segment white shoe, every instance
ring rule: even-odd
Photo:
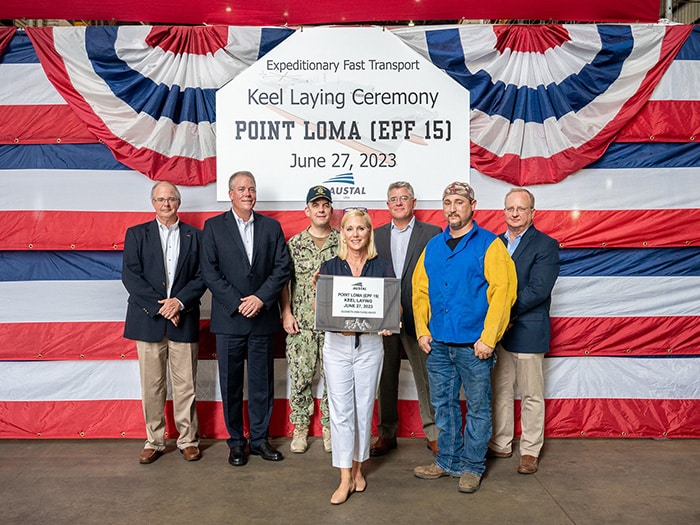
[[[326,427],[323,427],[322,433],[323,439],[323,444],[325,452],[330,453],[332,452],[331,437],[330,428]]]
[[[297,426],[294,431],[293,438],[290,445],[290,449],[292,453],[305,453],[308,447],[307,436],[308,438],[308,427],[301,426]]]

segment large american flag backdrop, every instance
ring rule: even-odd
[[[503,231],[502,200],[510,185],[528,185],[537,197],[536,225],[560,241],[562,266],[553,296],[553,340],[546,364],[547,437],[700,437],[700,144],[700,28],[688,26],[638,25],[482,26],[399,29],[394,34],[471,92],[471,179],[478,198],[478,224],[498,232]],[[144,437],[135,345],[121,337],[127,296],[119,279],[125,228],[154,218],[147,194],[154,180],[170,180],[182,186],[182,219],[201,227],[205,219],[228,208],[215,200],[215,91],[294,32],[284,27],[126,27],[0,29],[0,420],[0,438]],[[204,437],[224,438],[213,337],[208,332],[209,306],[205,295],[198,386],[199,429]],[[285,349],[280,335],[276,363],[276,401],[271,434],[289,434]],[[401,436],[423,436],[410,371],[404,366],[401,377]],[[303,229],[307,220],[299,209],[267,212],[282,222],[287,237]],[[443,225],[439,209],[420,209],[419,218]],[[386,210],[371,210],[375,224],[389,220]],[[263,195],[258,210],[266,212]]]

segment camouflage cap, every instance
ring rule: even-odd
[[[471,201],[475,200],[474,199],[474,190],[468,183],[455,181],[450,184],[444,189],[443,194],[443,198],[448,195],[460,195],[466,197]]]

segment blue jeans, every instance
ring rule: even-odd
[[[490,376],[494,363],[493,356],[485,360],[477,358],[472,347],[459,347],[433,341],[427,360],[431,402],[435,410],[435,422],[439,429],[438,444],[439,451],[434,462],[442,469],[453,475],[460,475],[466,472],[481,476],[485,470],[485,458],[492,429],[491,391]],[[462,429],[462,414],[460,396],[460,387],[463,387],[467,401],[466,423]]]

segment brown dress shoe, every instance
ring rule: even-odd
[[[150,464],[156,461],[164,452],[154,449],[150,448],[144,448],[144,449],[139,456],[139,463],[144,464]]]
[[[183,458],[187,461],[196,461],[201,459],[201,453],[200,449],[196,446],[190,446],[180,450],[183,455]]]
[[[437,455],[439,451],[437,443],[437,440],[427,440],[427,447],[432,451],[433,455]]]
[[[522,455],[519,464],[518,468],[518,472],[522,474],[533,474],[537,472],[538,468],[538,458],[530,455]]]
[[[385,438],[379,437],[375,443],[370,447],[370,456],[374,457],[386,455],[390,450],[397,448],[397,442],[396,437],[390,438]]]

